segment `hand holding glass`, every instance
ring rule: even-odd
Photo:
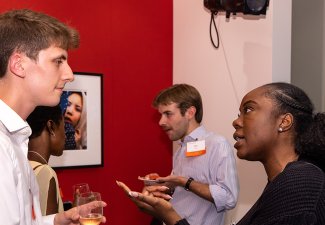
[[[80,218],[79,221],[81,225],[98,225],[101,223],[103,215],[103,207],[101,206],[98,207],[90,210],[85,210],[79,211]],[[88,203],[94,201],[101,201],[101,197],[100,193],[96,192],[87,192],[89,193],[84,193],[79,195],[79,196],[76,200],[76,205],[77,207]]]

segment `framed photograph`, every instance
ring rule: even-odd
[[[74,75],[74,81],[66,84],[61,98],[60,103],[64,119],[66,140],[63,155],[58,157],[52,156],[50,158],[49,165],[55,168],[72,167],[83,167],[102,166],[103,162],[102,117],[102,74],[91,73],[75,72]]]

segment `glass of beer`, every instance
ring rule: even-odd
[[[101,222],[103,215],[103,207],[101,206],[98,207],[91,210],[87,210],[79,211],[80,218],[79,221],[81,225],[99,225]],[[80,194],[76,201],[76,205],[79,206],[89,203],[93,201],[101,201],[101,197],[100,193],[96,192],[90,192],[86,193]]]

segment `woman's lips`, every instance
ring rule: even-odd
[[[64,119],[65,122],[72,123],[72,120],[70,118],[66,117]]]
[[[234,145],[235,148],[237,149],[243,141],[244,140],[244,136],[242,136],[236,133],[234,133],[233,137],[236,141],[236,143]]]

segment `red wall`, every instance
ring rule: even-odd
[[[59,181],[64,194],[64,200],[71,199],[72,184],[83,182],[88,182],[93,190],[101,192],[104,200],[109,203],[104,212],[108,219],[107,224],[120,225],[139,225],[149,224],[149,217],[140,212],[125,196],[115,184],[115,180],[123,181],[136,190],[140,190],[142,186],[141,182],[137,180],[138,175],[142,175],[155,171],[166,176],[171,170],[171,144],[157,124],[158,120],[158,114],[151,106],[151,102],[156,93],[162,88],[169,86],[172,82],[172,0],[95,0],[91,1],[61,0],[52,1],[48,0],[12,0],[8,1],[0,0],[0,11],[16,8],[27,8],[45,12],[64,21],[68,21],[81,32],[81,47],[69,54],[69,62],[74,71],[100,73],[104,74],[103,106],[104,167],[96,168],[70,169],[57,170]]]

